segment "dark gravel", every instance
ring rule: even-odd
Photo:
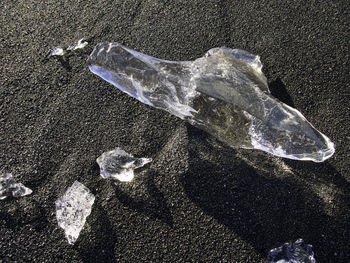
[[[349,1],[286,1],[282,0],[240,1],[166,1],[162,0],[142,1],[67,1],[1,0],[0,5],[0,58],[1,64],[0,99],[0,171],[13,173],[14,178],[34,190],[32,195],[18,199],[10,198],[0,202],[0,262],[265,262],[269,249],[300,238],[313,245],[317,263],[350,262],[350,155],[349,14]],[[95,44],[103,41],[117,41],[129,47],[160,58],[175,60],[189,60],[201,56],[212,47],[224,46],[240,48],[260,55],[273,95],[301,111],[315,126],[335,142],[336,154],[324,163],[301,162],[276,158],[259,151],[233,150],[201,131],[168,114],[145,105],[128,96],[89,72],[85,61]],[[96,195],[96,202],[75,246],[68,245],[63,232],[57,225],[54,202],[76,180],[82,182]],[[112,183],[101,178],[95,160],[102,152],[120,146],[137,157],[152,157],[154,161],[136,174],[134,183]],[[81,52],[65,59],[44,59],[51,45],[67,46],[81,38],[88,38],[89,46]]]

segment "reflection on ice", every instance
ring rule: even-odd
[[[258,149],[282,157],[299,160],[311,160],[317,162],[321,162],[332,156],[334,152],[334,145],[326,136],[314,128],[298,110],[294,109],[272,97],[268,88],[266,78],[262,72],[262,65],[259,57],[242,50],[226,48],[214,48],[208,51],[204,56],[192,61],[170,61],[158,59],[130,49],[117,43],[100,43],[94,49],[89,58],[89,67],[91,71],[131,96],[150,106],[167,111],[206,131],[231,146],[252,149]]]

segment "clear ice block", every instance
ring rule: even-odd
[[[1,200],[5,199],[8,195],[12,194],[12,196],[17,198],[20,197],[28,195],[32,193],[32,190],[26,187],[21,183],[17,183],[15,182],[11,173],[7,173],[3,174],[0,174],[0,200]]]
[[[56,200],[55,204],[56,206],[56,216],[59,226],[65,231],[65,235],[67,239],[69,244],[74,244],[78,237],[86,221],[86,218],[90,215],[91,211],[95,198],[88,188],[76,180],[71,187],[69,187],[63,196]]]
[[[117,179],[123,182],[129,182],[133,180],[134,176],[134,170],[143,166],[153,160],[150,158],[136,158],[131,155],[120,148],[115,149],[104,153],[99,157],[98,157],[96,161],[100,167],[100,174],[103,179],[110,178]]]
[[[334,145],[326,136],[314,128],[299,111],[279,101],[272,96],[269,91],[266,78],[262,72],[262,65],[259,57],[242,50],[223,47],[210,49],[204,56],[192,61],[170,61],[158,59],[130,49],[118,43],[100,43],[95,47],[88,60],[90,70],[122,91],[144,103],[156,108],[164,110],[187,121],[198,128],[202,129],[231,146],[252,149],[258,149],[282,157],[299,160],[311,160],[315,162],[321,162],[332,156],[334,152]]]
[[[304,243],[303,239],[299,239],[293,243],[285,243],[283,246],[273,249],[269,252],[268,259],[271,263],[316,263],[312,249],[312,246]]]

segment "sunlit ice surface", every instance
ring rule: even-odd
[[[259,149],[277,156],[298,160],[310,160],[316,162],[323,162],[334,154],[334,145],[329,138],[313,127],[299,111],[281,102],[272,96],[269,91],[266,78],[262,71],[262,64],[259,57],[246,51],[224,47],[210,49],[204,56],[192,61],[171,61],[158,59],[133,50],[115,42],[113,43],[100,43],[95,47],[88,60],[90,70],[122,91],[144,103],[153,107],[164,110],[180,118],[205,131],[231,146],[236,148]]]
[[[131,182],[134,178],[134,170],[139,168],[152,161],[152,158],[136,158],[122,149],[118,147],[110,151],[105,152],[100,156],[96,160],[100,168],[100,174],[102,178],[107,179],[109,178],[116,179],[122,182]]]

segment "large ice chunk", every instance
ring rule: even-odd
[[[100,167],[100,173],[101,177],[105,178],[112,178],[117,179],[124,182],[130,182],[134,177],[134,169],[140,168],[153,160],[150,158],[135,158],[130,154],[119,148],[106,152],[104,152],[101,156],[97,158],[97,162]]]
[[[65,235],[67,239],[69,244],[74,244],[78,237],[86,221],[86,218],[90,215],[92,206],[94,202],[95,198],[88,188],[79,182],[75,181],[72,186],[67,189],[66,193],[55,202],[56,208],[56,216],[59,226],[65,231]]]
[[[1,200],[5,199],[8,195],[12,194],[12,196],[17,198],[20,197],[28,195],[32,193],[32,190],[26,187],[21,183],[17,183],[15,182],[11,173],[7,173],[3,174],[0,174],[0,200]]]
[[[286,243],[282,246],[271,250],[268,256],[268,260],[272,263],[316,263],[312,249],[312,246],[304,243],[303,239],[299,239],[293,243]]]
[[[300,160],[311,160],[317,162],[322,162],[334,154],[334,145],[327,137],[313,127],[300,112],[279,101],[272,96],[269,91],[266,78],[262,72],[262,65],[259,57],[242,50],[226,48],[214,48],[208,51],[204,56],[193,61],[170,61],[158,59],[130,49],[117,43],[100,43],[95,47],[88,60],[90,70],[119,89],[142,102],[154,107],[165,110],[208,132],[222,141],[234,147],[238,147],[259,149],[281,157]]]

